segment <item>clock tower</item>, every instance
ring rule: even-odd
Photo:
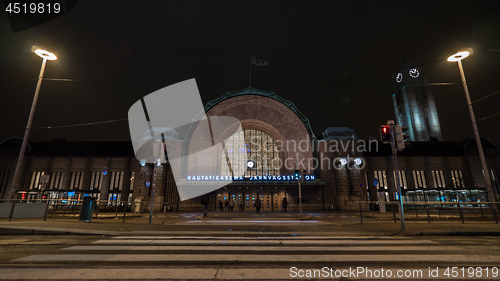
[[[396,83],[394,88],[393,101],[397,124],[408,128],[409,138],[410,141],[427,141],[436,140],[443,141],[442,137],[440,125],[434,98],[429,82],[426,78],[422,76],[419,69],[409,60],[405,58],[401,63],[397,74],[395,78]]]

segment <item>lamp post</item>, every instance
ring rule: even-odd
[[[38,56],[42,57],[43,60],[39,76],[31,109],[27,125],[24,136],[15,171],[11,188],[10,193],[7,195],[9,199],[13,199],[16,193],[19,188],[20,176],[21,169],[26,148],[27,142],[29,135],[33,118],[40,89],[47,60],[56,60],[57,58],[54,54],[49,52],[45,50],[38,49],[34,51]]]
[[[489,202],[495,202],[494,191],[491,182],[490,177],[485,158],[475,118],[472,106],[465,77],[461,60],[469,56],[470,53],[467,51],[463,51],[455,54],[451,56],[446,59],[450,62],[457,62],[459,69],[468,107],[474,133],[475,139],[478,149],[481,164],[486,185],[487,194]]]
[[[154,205],[154,197],[156,184],[157,172],[157,167],[161,165],[160,158],[160,154],[161,144],[160,140],[156,139],[155,138],[154,146],[153,151],[154,149],[153,175],[153,179],[151,193],[150,216],[149,214],[149,224],[152,224],[153,211]]]

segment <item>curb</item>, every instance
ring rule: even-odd
[[[310,220],[310,216],[303,216],[301,219],[300,217],[294,218],[247,218],[249,217],[243,218],[215,218],[203,219],[203,217],[197,217],[198,220],[213,221],[240,221],[293,221]]]
[[[464,232],[457,231],[453,232],[419,232],[408,234],[404,234],[404,236],[500,236],[500,232],[491,231],[489,232]]]
[[[111,236],[117,236],[122,235],[120,232],[92,230],[94,231],[85,231],[74,229],[65,230],[57,229],[48,229],[26,228],[10,228],[0,227],[0,235],[88,235]]]

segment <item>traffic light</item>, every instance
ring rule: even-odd
[[[383,143],[392,143],[393,141],[393,136],[392,127],[389,125],[382,125],[380,128],[381,139]]]
[[[409,129],[405,127],[401,127],[400,125],[395,125],[394,128],[394,133],[396,141],[396,148],[400,151],[402,151],[405,147],[405,139],[410,137],[406,135],[403,134]]]
[[[297,168],[295,171],[295,177],[298,178],[299,172],[299,171]]]

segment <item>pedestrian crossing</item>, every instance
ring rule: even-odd
[[[323,269],[328,268],[336,271],[357,268],[395,270],[415,270],[430,273],[430,267],[443,266],[500,266],[500,254],[479,254],[475,244],[445,243],[437,239],[394,237],[259,237],[175,236],[120,236],[109,238],[97,239],[88,244],[68,246],[48,253],[30,255],[13,259],[9,265],[4,265],[0,271],[0,280],[58,279],[63,280],[73,279],[86,280],[154,279],[179,280],[274,280],[301,277],[300,270],[317,270],[322,274],[326,274]],[[499,239],[486,240],[489,248],[500,250]],[[374,279],[369,277],[358,276],[357,279]],[[435,272],[445,273],[442,268]],[[398,279],[413,279],[406,276]]]

